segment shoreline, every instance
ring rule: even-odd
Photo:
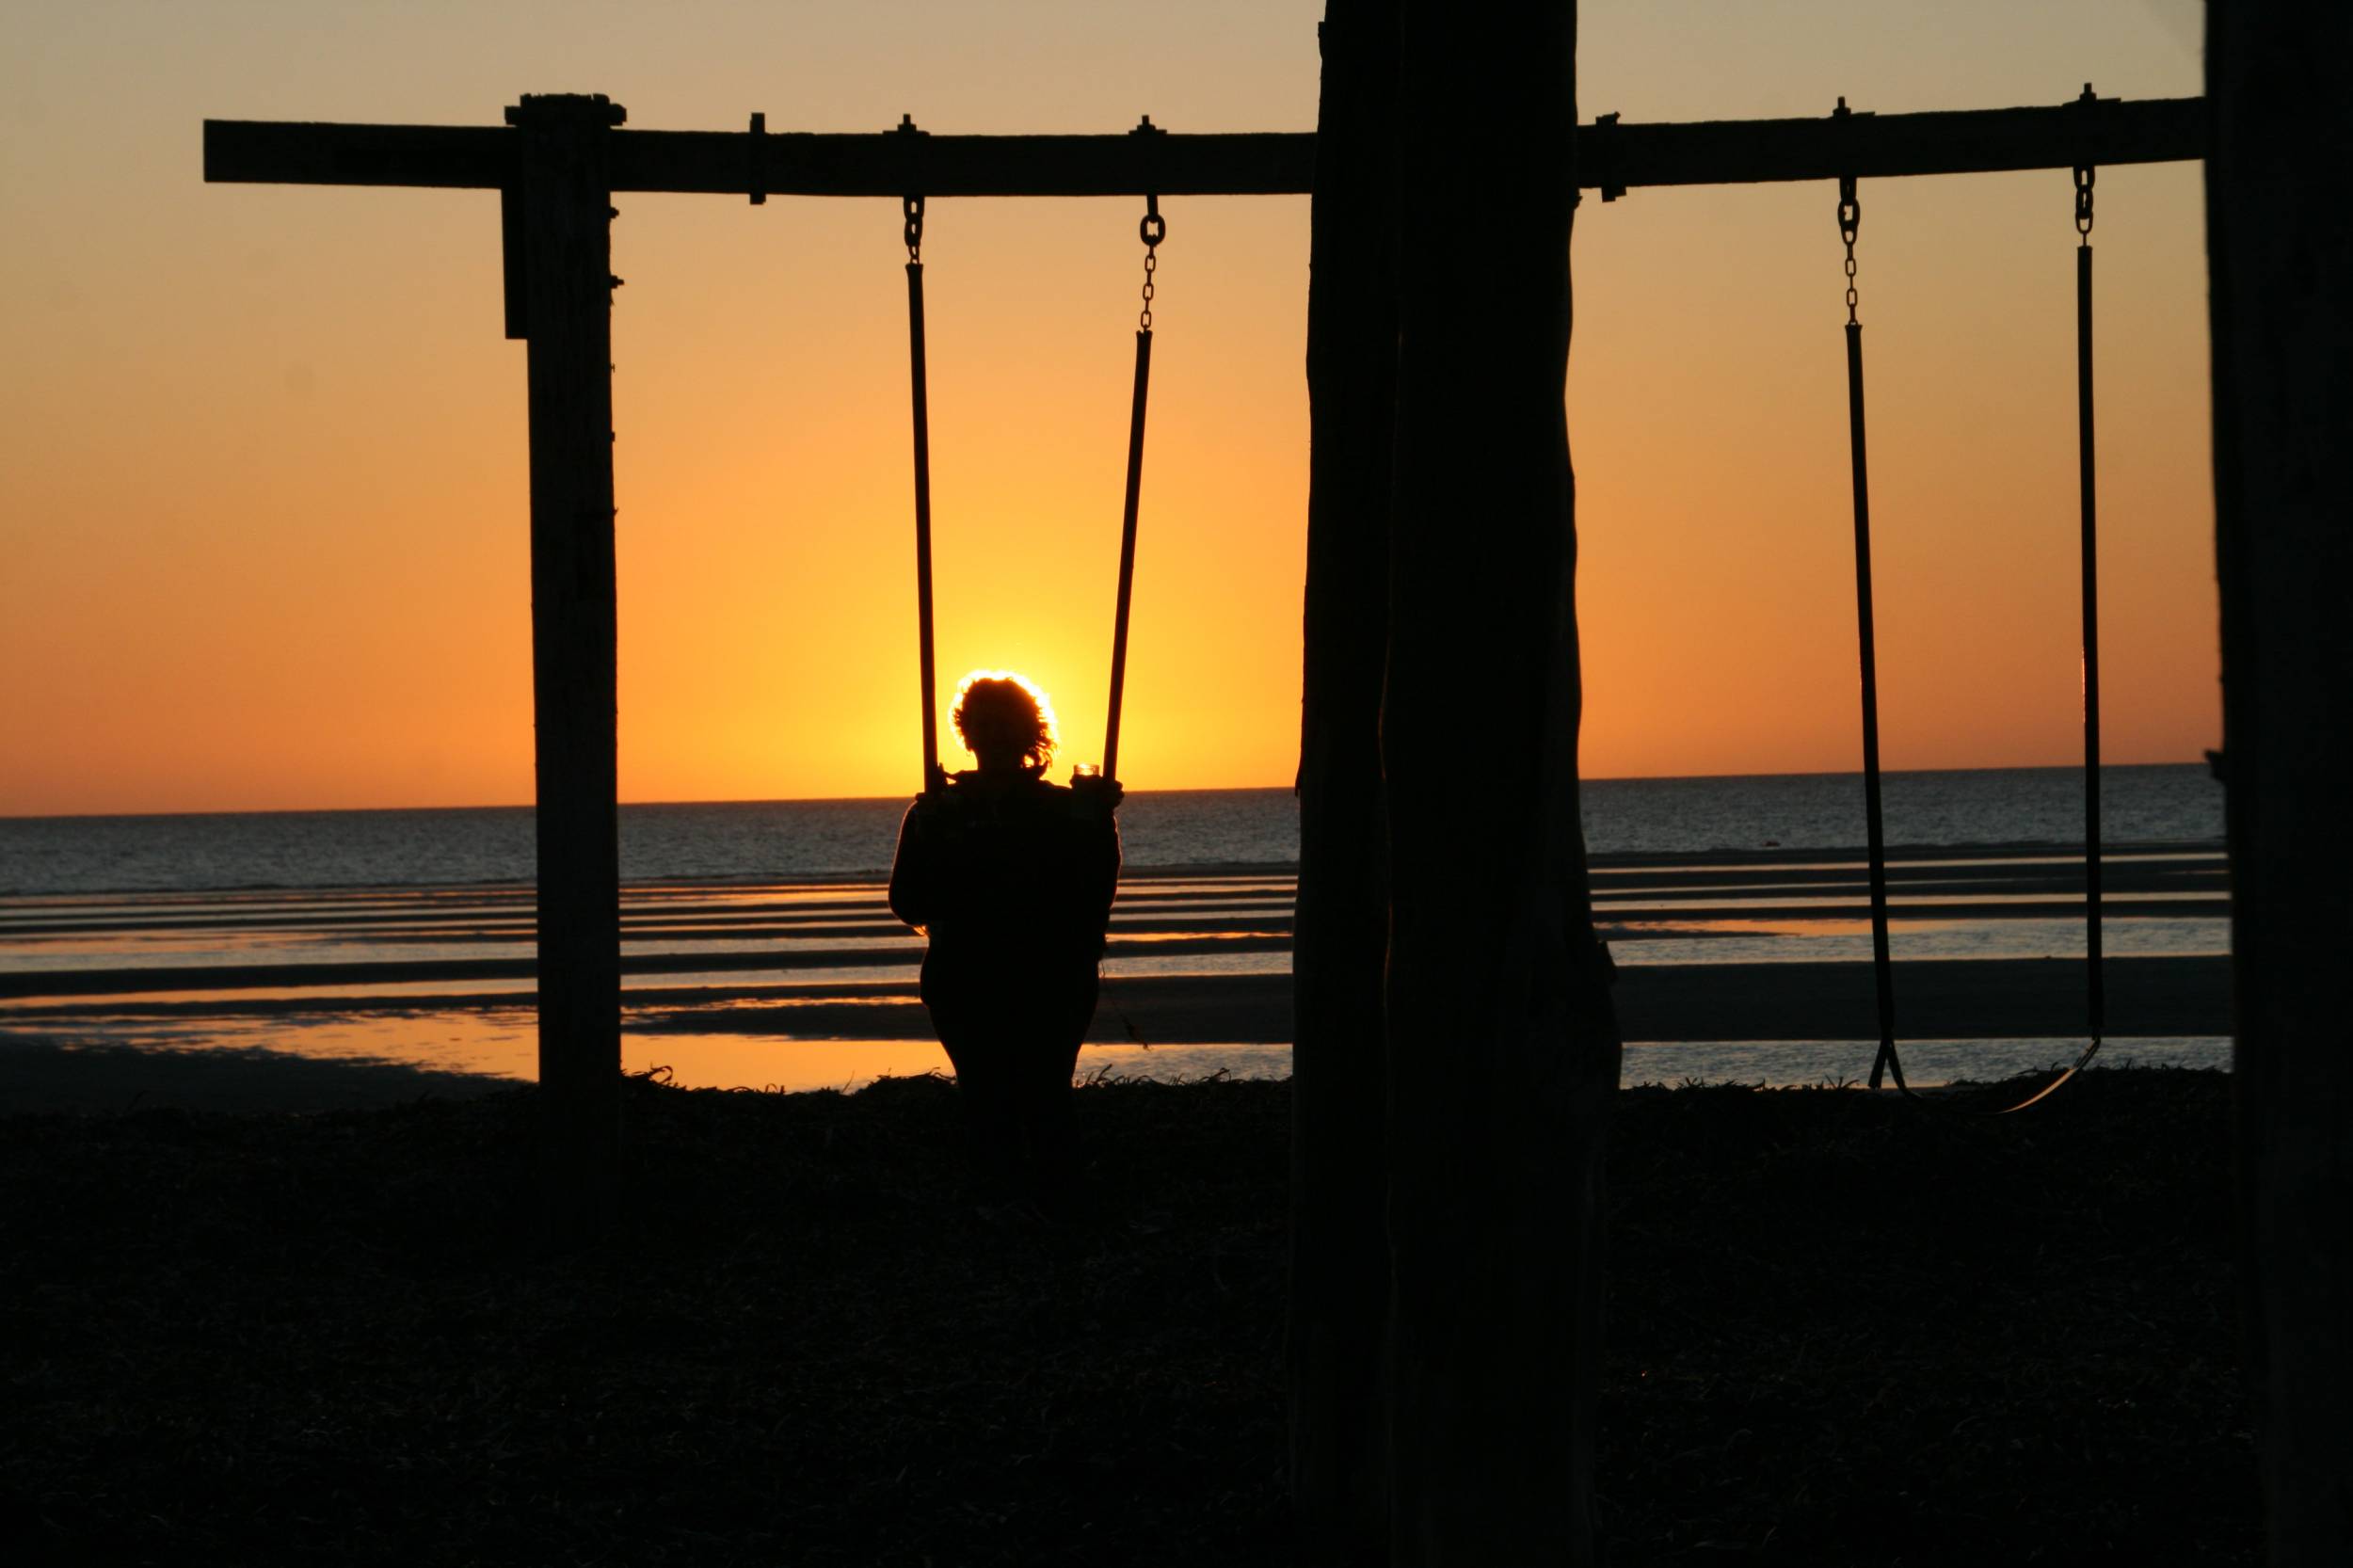
[[[336,998],[249,1001],[234,1009],[211,1001],[0,1012],[0,1114],[55,1110],[102,1112],[156,1103],[221,1110],[301,1111],[473,1096],[527,1082],[536,1032],[527,996],[475,997],[471,1006],[343,1008]],[[1811,1083],[1867,1071],[1876,1037],[1875,984],[1868,963],[1622,967],[1615,995],[1628,1085],[1662,1077]],[[637,995],[624,1010],[621,1039],[630,1063],[674,1062],[686,1083],[818,1086],[946,1069],[912,983],[872,988],[838,984],[778,988],[715,1002],[702,989]],[[1897,968],[1898,1040],[1910,1074],[1924,1083],[2022,1069],[2042,1055],[2072,1057],[2082,1042],[2082,963],[2050,960],[1914,961]],[[1289,975],[1114,978],[1105,983],[1081,1068],[1159,1078],[1224,1068],[1253,1078],[1287,1076],[1292,1033]],[[2228,959],[2108,959],[2107,1060],[2133,1059],[2137,1042],[2160,1060],[2213,1062],[2231,1031]]]
[[[1877,1037],[1873,968],[1865,961],[1619,965],[1614,994],[1622,1035],[1630,1042],[1847,1040]],[[623,991],[624,1028],[631,1032],[671,1031],[776,1035],[783,1044],[794,1039],[906,1039],[930,1033],[914,981],[837,982]],[[1939,1040],[2064,1036],[2079,1031],[2085,978],[2081,958],[1898,960],[1894,969],[1902,1033]],[[1289,1044],[1293,980],[1289,973],[1106,977],[1090,1041]],[[271,1018],[366,1012],[398,1016],[532,1010],[534,993],[524,992],[138,1001],[127,991],[118,1000],[0,1010],[0,1030],[111,1019]],[[2217,955],[2105,958],[2110,1037],[2228,1034],[2230,959]]]
[[[533,888],[495,887],[146,895],[0,903],[0,1104],[117,1105],[141,1091],[246,1104],[232,1069],[241,1063],[260,1104],[331,1103],[472,1091],[480,1075],[531,1076],[536,1061]],[[873,882],[667,879],[629,885],[622,903],[623,1060],[673,1063],[684,1083],[815,1085],[929,1070],[937,1054],[914,980],[923,943],[892,920]],[[1849,1048],[1879,1036],[1861,854],[1773,846],[1751,851],[1594,856],[1597,929],[1615,950],[1620,1034],[1674,1075],[1807,1080],[1849,1072]],[[1944,1077],[2012,1069],[2080,1034],[2084,1015],[2082,868],[2049,845],[1945,845],[1892,862],[1897,1040],[1929,1046]],[[1278,1076],[1289,1069],[1294,880],[1288,865],[1133,868],[1113,912],[1102,999],[1087,1047],[1090,1070]],[[2208,1063],[2230,1030],[2226,870],[2212,846],[2120,845],[2108,853],[2110,1038]],[[384,1071],[340,1079],[320,1066],[262,1082],[281,1060],[369,1063]]]

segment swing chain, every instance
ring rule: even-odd
[[[1860,206],[1856,192],[1856,179],[1850,175],[1839,180],[1838,225],[1845,248],[1844,272],[1847,280],[1845,302],[1849,312],[1849,325],[1857,325],[1858,292],[1856,285],[1857,264],[1854,250],[1860,226]]]
[[[1156,293],[1155,275],[1157,268],[1156,248],[1166,236],[1166,223],[1160,212],[1157,195],[1147,195],[1147,211],[1139,227],[1140,237],[1145,248],[1139,330],[1149,333],[1154,323],[1152,307]]]
[[[904,219],[904,240],[910,264],[920,264],[925,203],[925,198],[919,194],[903,197],[903,208]]]
[[[2072,172],[2074,194],[2074,221],[2082,245],[2089,248],[2089,237],[2093,225],[2093,188],[2097,169],[2089,165],[2073,166]],[[2070,105],[2079,113],[2091,112],[2100,104],[2091,83],[2086,82],[2081,95]]]

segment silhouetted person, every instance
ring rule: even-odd
[[[1043,778],[1055,744],[1051,723],[1035,695],[1016,678],[975,675],[960,688],[952,719],[980,766],[919,797],[904,816],[889,888],[890,908],[929,937],[920,990],[958,1080],[971,1156],[984,1191],[994,1196],[1028,1195],[1050,1206],[1061,1202],[1075,1176],[1071,1096],[1076,1059],[1096,1007],[1099,962],[1120,865],[1116,782],[1081,776],[1067,788]]]

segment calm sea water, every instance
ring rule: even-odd
[[[0,1107],[12,1103],[9,1071],[96,1047],[374,1062],[523,1079],[536,1072],[533,813],[522,808],[0,820]],[[622,1061],[689,1084],[827,1087],[942,1064],[912,990],[923,941],[890,918],[873,883],[888,866],[903,801],[625,806],[621,812]],[[1783,1082],[1834,1081],[1866,1070],[1873,1049],[1864,873],[1861,781],[1854,775],[1596,781],[1584,793],[1598,917],[1625,974],[1629,1081],[1694,1076]],[[1897,774],[1885,780],[1900,1022],[1913,1081],[2004,1073],[2076,1054],[2085,937],[2080,865],[2081,773],[2052,769]],[[1297,855],[1297,805],[1288,790],[1138,793],[1121,812],[1130,877],[1114,910],[1104,968],[1112,1000],[1081,1068],[1156,1076],[1289,1072],[1291,871]],[[2105,940],[2115,1050],[2140,1059],[2211,1065],[2227,1059],[2217,1027],[2229,946],[2220,792],[2200,766],[2114,768],[2102,781],[2110,857]],[[1740,985],[1739,1007],[1643,1014],[1641,998],[1700,1000]]]
[[[528,808],[0,819],[0,895],[396,886],[424,887],[527,881],[534,876],[533,811]],[[757,881],[878,875],[888,868],[904,800],[632,805],[620,808],[621,874],[632,883],[706,879]],[[1594,854],[1672,854],[1763,848],[1851,849],[1864,840],[1861,781],[1855,774],[1588,781],[1583,801],[1589,846]],[[2079,768],[1892,773],[1883,781],[1888,842],[1897,846],[2059,844],[2080,841],[2084,793]],[[1135,792],[1120,811],[1128,863],[1135,868],[1279,866],[1297,860],[1297,803],[1289,789]],[[2111,767],[2103,776],[2104,833],[2110,843],[2211,842],[2222,837],[2221,791],[2201,765]]]

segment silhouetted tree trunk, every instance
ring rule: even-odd
[[[1388,961],[1391,1541],[1398,1564],[1583,1563],[1594,1560],[1590,1498],[1600,1312],[1599,1165],[1620,1058],[1604,957],[1593,935],[1576,773],[1580,695],[1574,595],[1573,484],[1562,404],[1571,320],[1568,251],[1574,196],[1574,5],[1406,2],[1401,34],[1400,359],[1388,662],[1381,723],[1392,885]]]
[[[2208,7],[2206,66],[2211,132],[2206,176],[2228,824],[2233,890],[2236,1130],[2251,1368],[2260,1428],[2271,1562],[2284,1566],[2353,1562],[2347,1449],[2348,1224],[2353,1224],[2353,1056],[2345,1049],[2346,947],[2353,935],[2345,805],[2353,772],[2346,692],[2353,671],[2347,536],[2353,520],[2353,330],[2346,280],[2353,277],[2353,136],[2345,122],[2345,62],[2353,56],[2353,12],[2345,8],[2248,0]]]
[[[1317,148],[1306,363],[1313,422],[1305,620],[1299,888],[1294,939],[1295,1005],[1292,1259],[1288,1350],[1292,1404],[1291,1478],[1302,1543],[1313,1564],[1354,1565],[1385,1561],[1386,1539],[1380,1369],[1389,1284],[1383,1128],[1385,1084],[1382,981],[1388,919],[1379,734],[1388,584],[1396,358],[1396,0],[1332,0],[1320,36],[1325,61]]]

